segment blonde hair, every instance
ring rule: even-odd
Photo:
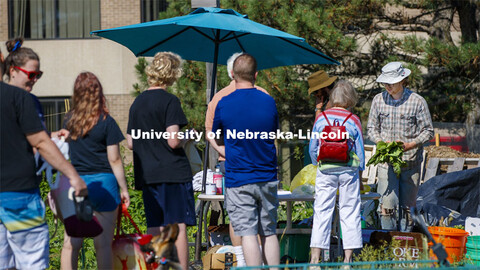
[[[157,86],[164,85],[169,86],[173,84],[182,74],[182,66],[183,62],[182,58],[178,55],[174,53],[170,52],[160,52],[155,55],[153,60],[151,64],[146,68],[146,73],[149,86]]]
[[[93,73],[89,72],[82,72],[77,77],[75,81],[72,102],[72,109],[67,116],[68,121],[67,124],[67,128],[70,132],[70,137],[73,141],[80,137],[84,137],[97,123],[102,114],[104,120],[109,113],[109,112],[106,106],[106,101],[101,83]]]
[[[333,106],[340,107],[347,109],[353,108],[356,104],[358,100],[358,95],[355,89],[351,83],[345,80],[341,80],[337,82],[330,95],[330,101],[332,102]]]

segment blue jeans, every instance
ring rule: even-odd
[[[380,215],[382,229],[387,230],[392,230],[411,231],[412,223],[409,214],[409,208],[416,205],[416,200],[419,187],[420,177],[420,165],[407,169],[402,169],[400,177],[397,177],[393,170],[393,166],[380,165],[378,168],[378,181],[377,192],[381,194],[380,203],[378,210]],[[382,214],[382,208],[385,209],[386,214]]]

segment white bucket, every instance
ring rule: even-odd
[[[216,185],[212,183],[206,183],[205,192],[206,195],[216,195]]]

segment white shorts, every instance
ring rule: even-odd
[[[23,231],[9,232],[4,225],[0,222],[0,269],[7,269],[11,268],[22,269],[46,269],[49,265],[49,233],[47,224]]]

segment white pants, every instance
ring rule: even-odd
[[[319,170],[317,170],[315,189],[314,216],[310,247],[325,249],[330,249],[330,239],[332,222],[332,218],[335,206],[337,187],[339,190],[339,210],[343,242],[343,249],[354,249],[362,247],[361,218],[361,204],[359,175],[358,171],[340,174],[327,174],[323,173]]]

